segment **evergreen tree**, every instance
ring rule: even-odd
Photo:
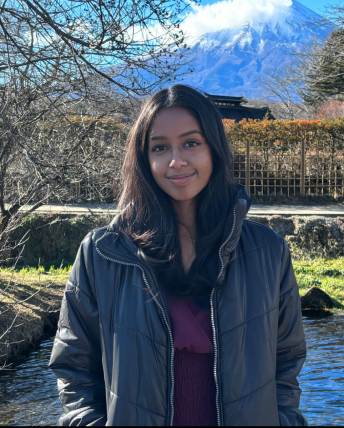
[[[309,73],[307,80],[308,80],[308,89],[306,93],[305,101],[310,104],[318,104],[331,97],[335,97],[337,98],[344,94],[344,29],[340,28],[332,32],[326,41],[323,48],[317,56],[314,71]]]

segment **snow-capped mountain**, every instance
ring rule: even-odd
[[[316,13],[294,0],[287,18],[279,23],[270,23],[249,22],[244,26],[225,29],[205,34],[196,40],[189,40],[192,51],[197,56],[192,65],[195,72],[186,74],[181,83],[187,83],[211,94],[236,96],[243,95],[248,98],[254,98],[265,97],[257,82],[258,77],[277,69],[291,58],[285,55],[288,49],[308,42],[311,37],[324,38],[329,34],[327,30],[306,24],[321,17]]]

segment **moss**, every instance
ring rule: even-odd
[[[109,223],[111,219],[107,216],[76,216],[56,214],[48,215],[30,215],[18,229],[12,234],[12,239],[15,243],[19,242],[27,231],[29,231],[24,250],[18,263],[18,267],[38,267],[39,264],[48,270],[51,266],[57,267],[72,265],[81,242],[88,232],[94,229],[105,225]],[[20,250],[12,253],[13,259],[17,256]]]

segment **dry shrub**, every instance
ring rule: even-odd
[[[334,120],[341,117],[344,117],[344,101],[338,100],[329,100],[320,105],[316,110],[314,117],[318,120],[330,119]]]

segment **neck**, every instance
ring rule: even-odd
[[[173,208],[177,216],[178,221],[180,224],[179,229],[179,233],[187,238],[195,239],[196,235],[196,200],[188,201],[177,201],[173,200],[172,202]]]

